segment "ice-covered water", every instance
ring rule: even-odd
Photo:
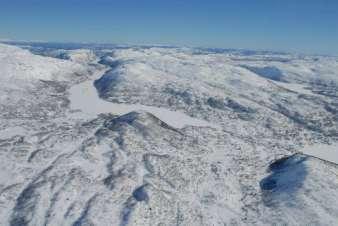
[[[322,159],[330,162],[338,164],[338,144],[330,144],[332,145],[326,144],[317,144],[313,145],[305,146],[302,151],[302,153]]]
[[[70,90],[70,95],[69,97],[71,105],[71,109],[81,111],[81,116],[84,117],[93,118],[102,113],[110,113],[120,115],[126,114],[133,111],[145,111],[150,113],[157,117],[164,122],[173,127],[178,128],[182,128],[186,126],[210,127],[217,128],[217,126],[205,121],[199,119],[193,118],[183,113],[176,111],[171,111],[167,109],[163,108],[142,105],[140,104],[120,104],[108,102],[103,100],[99,97],[96,89],[93,83],[95,79],[99,78],[102,72],[102,71],[93,76],[95,78],[73,86]]]

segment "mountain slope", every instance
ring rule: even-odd
[[[337,93],[336,76],[337,59],[326,57],[279,55],[270,53],[245,55],[240,52],[217,53],[195,49],[163,48],[139,48],[75,50],[39,50],[42,56],[62,51],[63,59],[38,56],[16,47],[0,45],[0,76],[1,81],[0,92],[7,96],[0,103],[0,225],[238,225],[334,225],[338,218],[336,207],[338,192],[337,165],[311,156],[299,153],[305,145],[317,143],[334,143],[337,139]],[[110,107],[122,107],[111,103],[122,103],[134,110],[128,112],[107,108],[100,110],[86,94],[72,98],[72,90],[80,84],[95,85],[102,103]],[[155,107],[165,112],[176,111],[214,126],[204,126],[200,124],[180,124],[180,120],[170,123],[174,118],[160,116],[151,111]],[[84,114],[86,104],[95,108],[89,116]],[[144,106],[139,110],[131,106]],[[69,101],[83,101],[74,104]]]

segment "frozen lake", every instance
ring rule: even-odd
[[[313,145],[306,146],[300,151],[303,153],[307,155],[313,156],[319,158],[333,163],[338,164],[338,144],[334,144],[330,145],[326,144],[317,144]]]
[[[93,79],[84,82],[74,86],[70,90],[70,106],[72,110],[81,110],[81,117],[93,118],[102,113],[110,113],[118,115],[122,115],[134,111],[144,111],[148,112],[152,114],[167,124],[173,127],[178,128],[182,128],[186,126],[211,127],[215,128],[218,127],[206,121],[204,121],[199,119],[193,118],[183,113],[162,108],[137,104],[118,104],[106,101],[98,97],[98,93],[93,83],[97,79],[102,75],[102,72],[95,74]]]

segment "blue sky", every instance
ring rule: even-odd
[[[0,0],[0,39],[56,41],[103,42],[122,44],[126,43],[139,44],[168,44],[194,46],[234,48],[265,49],[298,52],[331,54],[338,55],[338,0],[332,0],[203,0],[122,0],[118,1],[110,0]]]

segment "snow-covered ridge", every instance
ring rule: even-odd
[[[31,53],[27,50],[22,49],[17,47],[8,45],[0,44],[0,81],[4,82],[11,80],[57,80],[59,81],[68,79],[75,72],[84,72],[85,68],[79,64],[68,61],[47,57],[38,56]]]
[[[77,50],[69,51],[69,55],[68,53],[69,58],[71,61],[83,64],[88,64],[94,62],[97,58],[93,51],[85,49],[79,49]]]
[[[303,147],[315,143],[335,143],[338,133],[337,114],[338,110],[337,87],[335,81],[337,61],[324,57],[300,57],[288,55],[279,56],[267,53],[245,55],[234,52],[205,52],[176,48],[130,48],[77,50],[53,48],[38,48],[38,56],[14,47],[2,46],[3,54],[0,63],[6,67],[16,80],[2,81],[0,88],[0,225],[124,225],[223,225],[335,225],[338,220],[337,165],[300,153]],[[327,146],[314,146],[312,155],[333,153],[334,149],[326,151]],[[215,123],[219,129],[209,129]],[[321,159],[333,159],[331,155]]]

